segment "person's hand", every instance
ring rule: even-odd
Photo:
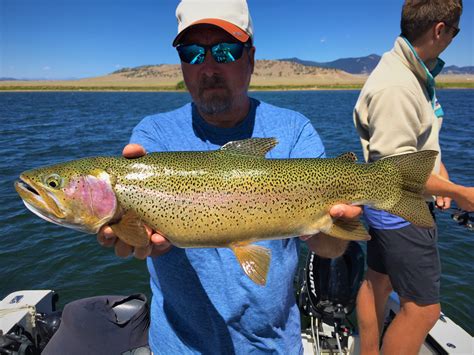
[[[357,219],[361,216],[363,210],[361,206],[343,204],[333,205],[329,212],[331,216],[331,217],[335,218],[346,219],[350,220]]]
[[[318,255],[325,258],[334,258],[343,254],[347,247],[349,241],[336,238],[334,238],[323,233],[317,233],[319,234],[312,235],[300,236],[300,239],[306,242],[309,249],[313,251]],[[362,207],[360,206],[347,205],[343,204],[333,205],[329,212],[332,218],[350,219],[357,219],[362,213]]]
[[[329,213],[331,217],[336,218],[346,219],[350,220],[359,218],[362,213],[362,208],[361,206],[342,204],[338,204],[331,207]],[[305,235],[300,237],[301,241],[306,241],[315,235]]]
[[[451,203],[452,199],[448,197],[437,196],[436,199],[435,205],[438,209],[443,210],[449,209],[451,207]]]
[[[458,208],[462,209],[462,210],[470,212],[474,211],[474,187],[462,187],[459,192],[458,196],[456,196],[455,200],[457,204]]]
[[[116,255],[120,257],[125,258],[132,254],[139,259],[144,259],[149,256],[158,256],[163,254],[170,250],[172,246],[170,242],[161,234],[158,232],[153,230],[147,226],[145,226],[146,230],[151,242],[148,246],[140,248],[135,248],[117,238],[110,226],[105,225],[98,231],[97,238],[99,244],[105,247],[114,247]],[[130,159],[141,157],[147,153],[141,145],[135,144],[127,144],[123,150],[123,156]]]
[[[102,227],[97,235],[97,239],[99,244],[105,247],[115,247],[115,253],[118,257],[125,258],[133,254],[133,256],[139,259],[144,259],[149,256],[153,257],[162,255],[171,249],[172,245],[163,235],[146,226],[147,232],[150,239],[150,243],[148,246],[140,248],[135,248],[117,238],[110,226],[106,225]]]

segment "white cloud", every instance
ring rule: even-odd
[[[115,66],[114,67],[118,69],[122,68],[122,65],[120,64],[115,64]]]
[[[51,70],[51,67],[49,66],[45,66],[41,69],[44,71],[48,71]]]
[[[320,39],[320,43],[325,43],[326,42],[326,38],[324,37]]]

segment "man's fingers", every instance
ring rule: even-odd
[[[145,149],[140,145],[138,144],[129,144],[125,146],[123,150],[122,155],[127,158],[137,158],[145,155],[146,153]]]
[[[154,257],[155,256],[159,256],[164,254],[169,251],[172,247],[172,245],[164,236],[160,234],[155,232],[151,237],[151,241],[153,246],[150,256]]]
[[[451,203],[452,199],[450,198],[446,198],[448,197],[444,198],[444,209],[449,209],[451,207]]]
[[[451,204],[451,199],[447,197],[437,196],[436,199],[436,207],[442,210],[445,210],[450,208]]]
[[[100,245],[106,247],[111,247],[115,245],[117,239],[113,231],[109,226],[106,226],[101,228],[97,235],[97,240]]]
[[[118,239],[115,245],[115,253],[118,257],[125,258],[129,256],[133,253],[133,247]]]
[[[443,197],[439,196],[437,196],[436,199],[436,207],[440,209],[444,209],[445,206],[445,202]]]
[[[362,213],[362,207],[360,206],[347,205],[343,204],[338,204],[340,205],[335,205],[331,208],[329,213],[333,218],[354,219],[358,218]]]
[[[166,245],[170,245],[170,242],[161,234],[157,232],[154,232],[151,236],[151,242],[156,245],[159,246]]]
[[[133,253],[135,258],[143,260],[151,254],[153,248],[153,244],[151,242],[148,246],[144,247],[137,247],[135,248]]]

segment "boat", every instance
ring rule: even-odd
[[[364,273],[364,256],[359,244],[351,241],[345,255],[334,259],[322,259],[312,252],[308,252],[305,265],[301,267],[296,281],[297,289],[296,294],[302,317],[302,340],[305,354],[359,354],[359,335],[353,321],[356,295]],[[0,354],[40,354],[46,348],[45,354],[56,354],[68,336],[60,333],[61,323],[66,321],[66,312],[72,313],[70,322],[83,324],[92,323],[92,327],[98,327],[97,308],[88,315],[84,304],[90,304],[91,300],[106,300],[104,304],[114,317],[114,322],[122,329],[124,324],[135,319],[147,326],[143,328],[137,327],[137,323],[131,324],[132,332],[141,329],[145,334],[148,324],[148,309],[146,297],[141,294],[126,296],[102,296],[74,301],[66,306],[63,313],[55,308],[59,295],[53,290],[21,290],[7,295],[0,303]],[[428,335],[419,354],[474,354],[474,338],[442,312],[439,319]],[[388,326],[400,308],[399,297],[393,291],[388,300],[385,315],[385,325]],[[126,354],[133,355],[147,355],[151,353],[145,343],[147,336],[131,347]],[[85,329],[79,330],[70,324],[69,331],[80,333]],[[90,331],[102,336],[106,331],[94,329]],[[87,354],[106,354],[102,351],[96,352],[92,351]],[[73,308],[66,309],[70,304],[79,304]],[[82,338],[77,334],[73,334],[73,338]],[[102,344],[107,344],[107,339],[102,339]],[[105,322],[109,327],[111,322]],[[62,341],[56,340],[62,336]],[[83,343],[88,343],[86,338]]]
[[[21,290],[6,295],[0,302],[0,355],[6,354],[11,355],[102,354],[151,355],[147,340],[149,320],[149,310],[146,296],[141,294],[115,296],[107,295],[75,300],[69,303],[61,311],[56,308],[59,297],[55,290]],[[306,250],[306,262],[300,266],[295,285],[297,302],[302,316],[302,326],[301,335],[305,355],[338,354],[351,355],[360,353],[360,342],[353,314],[357,293],[365,272],[365,256],[359,243],[351,241],[345,253],[338,258],[324,259],[311,252]],[[441,312],[438,320],[427,336],[419,354],[474,354],[474,338],[445,314]],[[397,294],[393,291],[386,305],[384,321],[385,330],[400,309],[400,302]],[[453,220],[472,231],[474,230],[474,218],[468,212],[456,211],[451,215]]]

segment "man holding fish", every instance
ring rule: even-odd
[[[87,158],[23,172],[15,186],[26,205],[32,212],[51,222],[90,233],[98,233],[98,241],[105,246],[114,246],[118,256],[126,257],[133,253],[138,258],[147,258],[152,293],[149,345],[155,354],[217,353],[222,354],[276,353],[297,354],[302,352],[299,311],[294,298],[293,279],[298,266],[298,253],[301,239],[320,256],[333,257],[343,254],[348,240],[367,240],[369,235],[357,218],[361,210],[356,205],[364,204],[389,211],[421,227],[431,228],[434,224],[422,194],[438,153],[430,150],[392,157],[373,164],[357,164],[352,153],[325,160],[322,142],[307,118],[296,112],[276,107],[249,97],[247,92],[254,66],[253,25],[245,0],[183,0],[177,7],[178,34],[173,43],[181,60],[183,76],[193,102],[172,111],[147,117],[135,127],[129,145],[124,148],[124,157],[101,157]]]
[[[124,258],[133,253],[135,257],[147,259],[153,293],[149,342],[154,354],[188,353],[243,354],[268,352],[286,354],[302,353],[299,312],[293,294],[293,278],[297,267],[300,238],[267,241],[259,243],[270,249],[273,261],[264,287],[258,286],[243,274],[231,251],[223,248],[211,249],[183,249],[175,247],[158,231],[148,230],[152,244],[143,248],[134,248],[117,238],[110,227],[105,227],[98,236],[99,242],[106,246],[115,245],[116,254]],[[321,140],[307,118],[298,113],[273,106],[248,97],[247,92],[254,65],[253,26],[246,2],[242,0],[223,1],[183,0],[177,8],[178,34],[173,43],[181,59],[183,77],[194,102],[174,111],[147,117],[134,130],[130,142],[123,152],[125,157],[132,158],[156,151],[200,151],[215,150],[228,142],[255,137],[277,137],[279,144],[268,153],[268,158],[303,158],[324,157],[324,149]],[[309,248],[326,257],[338,257],[345,249],[347,241],[321,235],[303,237]],[[330,212],[334,218],[357,218],[361,208],[347,205],[335,205]]]

